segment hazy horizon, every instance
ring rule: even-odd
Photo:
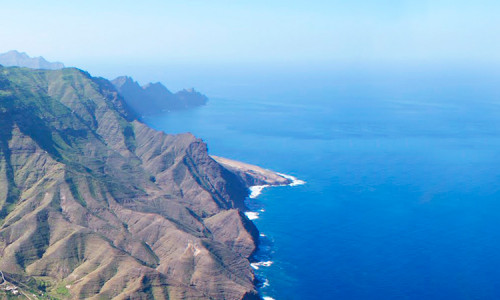
[[[296,64],[300,65],[399,64],[496,64],[500,63],[500,38],[496,33],[500,27],[500,21],[497,17],[500,3],[488,0],[469,3],[465,1],[350,1],[276,1],[241,1],[236,3],[222,0],[208,2],[195,0],[182,2],[148,1],[91,1],[59,2],[54,0],[41,2],[32,0],[3,4],[0,13],[0,53],[14,49],[26,52],[32,56],[42,56],[51,61],[61,61],[70,66],[85,67],[100,64],[119,65],[123,64],[147,66],[153,64],[166,65],[177,64],[181,65],[206,64],[211,65]]]
[[[500,299],[500,287],[493,283],[500,277],[500,154],[500,0],[352,0],[241,0],[48,1],[22,0],[3,3],[0,12],[0,53],[16,50],[110,79],[127,74],[140,83],[160,82],[173,92],[192,86],[210,99],[191,91],[172,94],[155,85],[142,89],[123,81],[110,83],[74,69],[52,71],[0,67],[0,296],[52,299],[122,298],[263,300],[328,299],[439,300]],[[51,65],[6,59],[3,64],[51,69]],[[236,160],[229,163],[216,157]]]

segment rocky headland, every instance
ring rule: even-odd
[[[0,67],[0,271],[8,284],[14,284],[21,292],[50,299],[259,299],[255,286],[255,278],[249,260],[257,248],[259,232],[245,214],[245,199],[249,193],[248,187],[257,184],[288,184],[287,180],[258,167],[210,156],[205,143],[190,134],[169,135],[152,129],[137,119],[137,113],[128,105],[112,83],[105,79],[93,77],[79,69],[40,70],[12,67]]]
[[[258,166],[245,163],[217,156],[211,155],[212,158],[220,164],[232,172],[249,188],[253,186],[257,186],[266,185],[273,186],[288,185],[293,183],[293,180],[282,175],[278,173]]]
[[[178,110],[183,110],[205,105],[208,101],[207,97],[193,89],[186,89],[173,93],[160,83],[150,83],[143,86],[130,77],[126,76],[121,76],[111,81],[116,89],[123,97],[128,106],[140,115],[151,115]]]

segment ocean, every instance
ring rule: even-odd
[[[341,68],[257,70],[219,73],[208,77],[209,71],[194,76],[193,85],[210,97],[208,105],[193,110],[167,113],[145,118],[146,124],[169,133],[191,132],[207,142],[211,154],[255,164],[306,181],[305,185],[267,188],[248,204],[259,216],[254,221],[262,234],[262,243],[257,256],[263,262],[255,272],[261,280],[260,293],[274,299],[500,299],[500,106],[500,72],[479,67],[435,67]],[[160,78],[167,86],[177,78],[174,71]]]

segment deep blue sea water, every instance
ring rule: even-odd
[[[170,133],[191,132],[207,141],[211,154],[252,163],[303,179],[307,185],[266,189],[253,203],[254,209],[265,209],[255,222],[264,236],[260,257],[274,262],[270,267],[261,267],[256,273],[270,284],[260,289],[262,294],[278,300],[297,299],[500,299],[500,73],[472,69],[382,70],[333,70],[316,73],[310,72],[256,73],[251,76],[218,77],[204,82],[200,89],[212,97],[208,105],[191,111],[175,112],[144,119],[153,127]]]

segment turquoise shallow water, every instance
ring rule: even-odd
[[[500,191],[500,88],[498,76],[476,72],[443,71],[439,72],[392,72],[350,74],[326,73],[314,77],[286,75],[285,79],[260,81],[248,79],[249,86],[217,91],[207,106],[190,111],[170,113],[144,119],[153,127],[170,133],[191,132],[208,142],[210,153],[263,166],[305,180],[306,186],[267,188],[251,205],[254,210],[264,210],[255,222],[264,235],[259,256],[264,260],[273,262],[272,266],[259,268],[257,274],[270,285],[261,288],[261,294],[279,299],[500,299]]]

